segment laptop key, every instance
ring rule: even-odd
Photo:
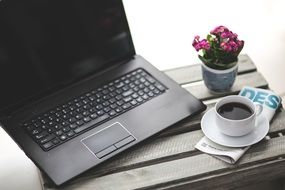
[[[161,93],[160,92],[158,89],[154,89],[154,93],[157,94]]]
[[[70,121],[68,122],[73,123],[77,121],[76,118],[73,117],[68,120]]]
[[[144,100],[140,97],[139,97],[135,100],[140,103],[141,102]]]
[[[155,83],[156,81],[156,80],[149,76],[146,76],[146,79],[151,83]]]
[[[125,97],[129,96],[134,92],[131,90],[129,90],[123,93],[124,98]]]
[[[89,114],[89,112],[88,111],[84,111],[82,115],[84,116],[88,116]]]
[[[114,110],[118,113],[119,113],[123,111],[124,110],[120,107],[119,107]]]
[[[116,111],[112,110],[113,111],[109,112],[109,115],[112,116],[116,115]]]
[[[50,128],[46,131],[49,133],[53,133],[54,132],[54,128]]]
[[[60,131],[56,131],[55,133],[57,136],[61,136],[63,134],[62,130],[58,130]]]
[[[91,127],[92,127],[98,123],[99,123],[109,118],[110,117],[106,114],[104,115],[99,117],[92,121],[94,122],[93,125],[84,125],[75,129],[74,132],[77,133],[78,133]]]
[[[65,122],[60,123],[64,126],[66,126],[70,123],[64,121]]]
[[[71,137],[75,134],[74,133],[73,131],[69,131],[67,134],[68,137]]]
[[[124,97],[124,102],[128,102],[132,100],[132,98],[130,97],[126,97],[125,99]]]
[[[96,109],[99,110],[103,109],[103,105],[102,104],[98,104],[97,106],[96,104]]]
[[[35,139],[40,139],[48,135],[49,134],[45,131],[44,131],[40,133],[35,136],[37,138]]]
[[[75,116],[76,119],[80,119],[83,118],[83,115],[81,114]]]
[[[164,88],[161,84],[158,83],[153,84],[157,87],[155,88],[157,88],[161,91],[164,91],[165,90],[165,86]]]
[[[91,112],[89,113],[93,113],[97,111],[96,110],[95,108],[91,108],[89,111]]]
[[[56,130],[60,129],[61,127],[62,129],[62,125],[55,125],[54,128]]]
[[[70,128],[69,127],[65,127],[61,130],[64,132],[66,132],[70,131]]]
[[[85,123],[81,120],[80,120],[75,123],[79,126],[84,124]]]
[[[32,135],[36,135],[37,134],[41,132],[39,131],[41,130],[36,129],[32,130]]]
[[[153,92],[149,92],[148,95],[149,97],[153,97],[154,95],[154,93]]]
[[[114,109],[118,106],[115,104],[114,104],[110,105],[111,110],[112,109]]]
[[[68,126],[72,129],[76,128],[77,126],[77,124],[75,123],[71,124]]]
[[[94,119],[98,116],[96,114],[92,114],[89,116],[93,119]]]
[[[111,109],[110,107],[106,107],[105,109],[104,107],[104,111],[107,113],[112,110]]]
[[[56,145],[56,144],[60,143],[60,140],[57,138],[56,138],[52,140],[52,143]]]
[[[131,103],[132,105],[136,105],[137,103],[137,101],[136,100],[132,100]]]
[[[83,121],[87,123],[88,122],[92,119],[90,117],[86,117],[82,119],[84,120]]]
[[[125,83],[121,82],[115,85],[117,87],[115,88],[120,88],[124,86],[124,84]]]
[[[147,94],[145,94],[141,97],[145,100],[147,100],[149,98]]]
[[[131,107],[131,104],[129,103],[127,103],[122,106],[123,109],[127,109]]]
[[[60,136],[60,140],[65,141],[67,139],[67,135],[64,134]]]
[[[98,111],[97,110],[97,115],[101,116],[102,115],[104,114],[104,111],[102,110]]]
[[[44,144],[41,146],[45,149],[48,149],[52,147],[53,145],[53,143],[52,142],[48,142]]]
[[[47,142],[52,140],[52,139],[56,137],[54,134],[52,134],[43,138],[39,141],[41,145],[42,144],[43,144]]]
[[[86,105],[85,105],[82,107],[86,110],[90,109],[92,107],[88,104]]]

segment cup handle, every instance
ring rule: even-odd
[[[262,105],[258,103],[254,103],[255,107],[256,116],[258,116],[262,113],[263,109],[263,106]]]

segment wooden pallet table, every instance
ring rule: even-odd
[[[195,116],[181,121],[173,126],[136,146],[109,160],[98,167],[93,168],[62,187],[57,188],[44,177],[43,179],[44,189],[49,190],[63,189],[66,190],[101,190],[113,189],[117,190],[134,189],[232,189],[245,186],[250,184],[273,180],[285,176],[285,135],[285,113],[282,107],[276,114],[271,123],[269,134],[260,142],[252,146],[240,160],[234,165],[228,164],[213,157],[203,153],[194,148],[194,145],[204,136],[200,128],[200,122],[204,113]],[[262,75],[257,71],[255,66],[251,60],[247,55],[240,55],[239,60],[239,72],[234,86],[230,92],[218,95],[209,93],[203,83],[201,73],[201,65],[196,65],[168,70],[164,72],[178,83],[204,102],[208,107],[208,109],[212,107],[219,98],[231,94],[238,94],[242,87],[245,85],[262,88],[269,88],[268,84]]]

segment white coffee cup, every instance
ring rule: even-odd
[[[217,102],[215,106],[216,122],[217,126],[220,130],[220,131],[226,135],[233,136],[242,136],[247,134],[251,132],[256,126],[256,121],[257,117],[259,117],[262,112],[263,108],[262,105],[253,103],[252,101],[245,97],[236,95],[233,95],[222,98],[221,100]],[[220,114],[218,112],[219,108],[224,105],[230,103],[237,103],[242,104],[246,106],[251,109],[252,113],[252,114],[245,118],[241,119],[229,119],[224,117]]]

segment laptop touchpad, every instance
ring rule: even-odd
[[[85,138],[81,140],[81,141],[89,151],[90,151],[99,158],[102,158],[107,155],[134,141],[136,140],[131,133],[124,128],[121,124],[117,122]]]

